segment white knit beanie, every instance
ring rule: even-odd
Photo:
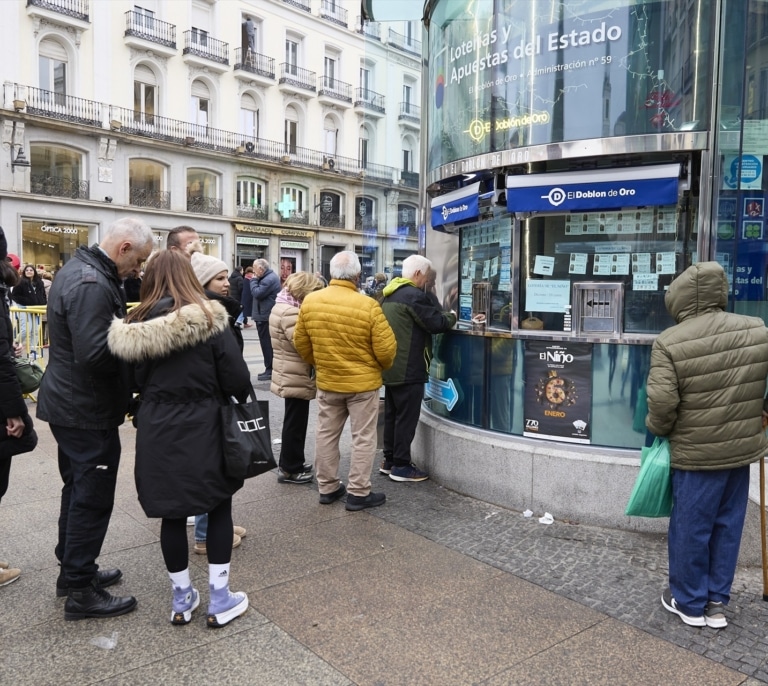
[[[216,276],[223,271],[227,272],[229,271],[226,263],[219,259],[199,252],[194,252],[191,257],[191,263],[196,276],[201,286],[205,286]]]

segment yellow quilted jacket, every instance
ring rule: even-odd
[[[338,393],[353,393],[377,390],[382,384],[382,370],[390,368],[395,358],[397,346],[394,334],[376,300],[360,293],[352,282],[333,279],[328,287],[307,295],[302,304],[294,333],[293,345],[304,360],[315,367],[317,388]]]

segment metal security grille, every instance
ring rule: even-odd
[[[584,282],[574,284],[574,333],[578,334],[607,333],[617,335],[621,333],[621,320],[623,292],[621,283],[605,283]]]

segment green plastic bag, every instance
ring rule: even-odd
[[[657,437],[651,447],[642,449],[641,458],[641,466],[624,514],[629,516],[652,517],[666,517],[670,515],[672,507],[672,492],[670,458],[670,451],[667,439]]]

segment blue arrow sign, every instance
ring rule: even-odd
[[[459,394],[453,381],[450,377],[447,381],[443,381],[430,377],[425,387],[426,393],[429,397],[445,405],[450,412],[453,409],[459,398]]]

